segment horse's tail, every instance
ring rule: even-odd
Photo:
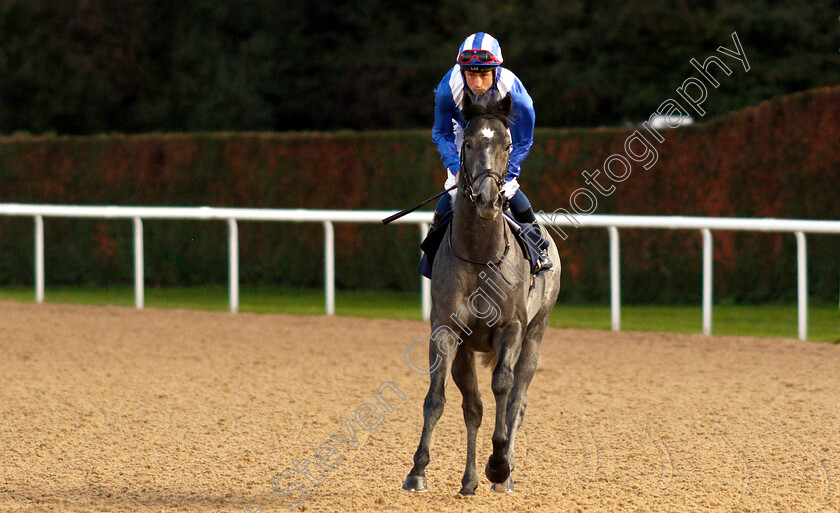
[[[491,350],[491,351],[484,353],[482,357],[482,365],[485,367],[490,367],[495,368],[497,361],[497,355],[495,350]]]

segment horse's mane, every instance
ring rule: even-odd
[[[469,122],[472,119],[482,116],[489,116],[497,118],[503,123],[506,128],[510,128],[511,100],[507,95],[505,98],[486,104],[470,103],[464,107],[461,113],[465,121]]]

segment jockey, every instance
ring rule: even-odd
[[[469,94],[475,103],[489,103],[511,95],[512,109],[510,132],[512,140],[512,150],[505,183],[501,190],[508,201],[514,218],[520,223],[530,223],[535,234],[541,234],[531,203],[520,188],[518,181],[522,163],[526,158],[533,143],[535,116],[532,100],[519,78],[501,65],[503,61],[500,43],[492,36],[482,31],[469,36],[460,46],[456,64],[445,75],[435,90],[435,121],[432,133],[432,138],[447,169],[447,179],[443,188],[448,188],[456,184],[460,165],[460,149],[466,124],[461,115],[465,93]],[[435,209],[435,216],[430,232],[435,229],[441,219],[452,210],[452,202],[458,190],[454,189],[440,199]],[[553,265],[547,253],[548,241],[541,240],[539,257],[534,272],[539,273],[551,269]]]

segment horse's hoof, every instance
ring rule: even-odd
[[[494,461],[492,455],[485,467],[485,476],[493,483],[503,483],[510,477],[510,467],[506,458],[502,458],[501,462]]]
[[[491,486],[491,491],[499,493],[510,493],[514,492],[514,486],[512,478],[509,477],[504,483],[493,483]]]
[[[404,482],[402,486],[402,490],[410,492],[424,492],[428,491],[427,481],[424,476],[413,476],[409,475]]]
[[[473,485],[465,486],[463,486],[459,493],[461,496],[468,497],[475,496],[476,492],[477,484]]]

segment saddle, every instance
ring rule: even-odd
[[[521,223],[515,220],[510,211],[506,210],[503,214],[514,236],[530,264],[531,274],[537,273],[536,263],[539,256],[539,251],[547,248],[549,243],[535,227],[529,223]],[[450,211],[441,218],[434,229],[430,231],[422,242],[420,246],[424,254],[417,269],[418,273],[430,279],[434,258],[447,232],[454,213]]]

